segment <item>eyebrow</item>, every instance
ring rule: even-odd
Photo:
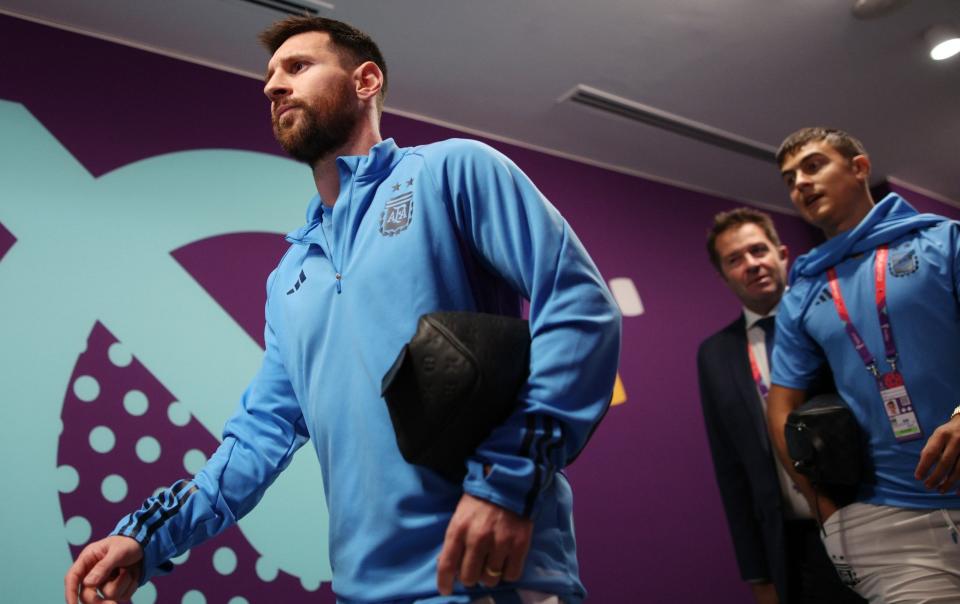
[[[309,60],[312,58],[305,53],[295,53],[283,57],[277,62],[280,64],[289,63],[290,61]],[[264,86],[268,83],[270,79],[275,72],[275,69],[269,69],[264,77]]]
[[[793,169],[785,170],[781,170],[781,176],[784,177],[790,173],[796,170],[805,161],[809,158],[815,155],[822,155],[822,151],[811,151],[797,160]]]

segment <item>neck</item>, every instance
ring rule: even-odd
[[[339,195],[340,189],[339,171],[336,164],[337,157],[346,156],[364,156],[368,154],[371,148],[382,141],[378,123],[374,121],[364,121],[358,124],[357,129],[345,145],[330,152],[312,165],[313,176],[317,190],[324,204],[330,207],[334,206]]]
[[[828,239],[835,237],[856,227],[871,211],[875,204],[869,191],[864,191],[862,195],[853,206],[851,212],[835,225],[828,225],[823,228],[824,235]]]
[[[751,311],[759,315],[764,316],[771,312],[778,304],[781,296],[778,295],[775,300],[769,301],[745,303],[744,305]]]

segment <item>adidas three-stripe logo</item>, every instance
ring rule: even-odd
[[[817,305],[827,301],[832,300],[832,294],[830,290],[829,286],[824,286],[820,293],[815,300],[814,304]]]
[[[129,517],[128,521],[118,533],[136,540],[144,546],[148,543],[155,532],[170,518],[177,514],[187,499],[198,490],[186,480],[179,480],[169,491],[165,491],[152,501],[148,499],[140,509]]]
[[[295,282],[294,286],[285,293],[288,295],[290,295],[296,292],[306,280],[306,277],[302,269],[299,274],[298,282]]]

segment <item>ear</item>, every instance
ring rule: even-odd
[[[780,255],[781,260],[789,260],[789,251],[787,246],[786,245],[783,245],[779,246],[778,251]]]
[[[380,68],[373,61],[366,61],[357,67],[353,73],[358,98],[365,101],[373,99],[378,95],[382,88],[383,84],[383,74]]]
[[[851,164],[856,177],[864,183],[868,182],[872,166],[869,157],[866,155],[857,155],[851,159]]]

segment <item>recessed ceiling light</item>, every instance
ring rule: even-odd
[[[942,25],[931,27],[925,34],[925,38],[928,44],[930,56],[933,60],[941,61],[952,57],[960,52],[960,32],[950,26]]]

